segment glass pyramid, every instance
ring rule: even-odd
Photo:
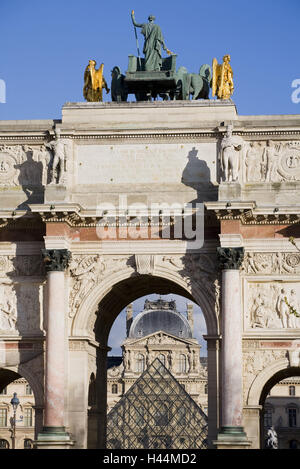
[[[107,417],[107,449],[207,449],[207,416],[166,368],[157,357],[153,362],[136,381],[116,405],[112,408]]]

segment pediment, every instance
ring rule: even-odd
[[[174,345],[178,344],[193,345],[193,346],[198,345],[194,340],[183,338],[181,338],[165,332],[161,330],[143,337],[135,339],[127,339],[123,345],[145,345],[143,346],[150,345]]]

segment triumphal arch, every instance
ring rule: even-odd
[[[87,101],[63,104],[61,118],[56,120],[0,121],[0,391],[20,376],[28,381],[35,397],[35,447],[40,448],[105,448],[107,429],[107,358],[110,328],[119,313],[136,299],[151,293],[180,295],[198,304],[203,312],[207,326],[208,402],[208,431],[203,448],[255,449],[263,447],[262,419],[264,402],[270,389],[283,378],[300,375],[300,198],[300,115],[245,116],[239,114],[231,97],[234,89],[229,55],[224,55],[222,65],[213,58],[212,67],[203,63],[198,74],[189,73],[185,67],[176,68],[176,55],[167,48],[161,31],[151,14],[147,23],[137,23],[132,11],[133,28],[141,28],[144,39],[144,57],[130,55],[126,75],[116,65],[113,69],[110,91],[103,75],[103,64],[97,69],[95,60],[90,60],[84,74],[84,96]],[[196,374],[199,358],[190,346],[189,365]],[[111,92],[111,102],[102,102],[102,87]],[[154,356],[149,369],[162,369]],[[129,94],[135,94],[136,101],[127,101]],[[216,99],[209,99],[210,86]],[[161,47],[169,56],[162,59]]]
[[[1,388],[19,374],[27,379],[35,395],[36,439],[38,448],[72,447],[76,448],[105,447],[106,421],[106,359],[109,348],[108,335],[114,320],[124,307],[137,298],[152,292],[179,294],[199,304],[206,318],[208,353],[208,440],[211,448],[260,448],[261,411],[268,391],[279,379],[300,374],[299,314],[300,310],[300,256],[299,247],[300,123],[300,116],[240,116],[231,99],[219,100],[67,103],[62,107],[62,120],[22,121],[1,121],[0,126],[0,225],[0,268]],[[94,406],[89,401],[91,375],[97,390]]]

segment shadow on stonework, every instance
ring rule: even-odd
[[[7,281],[0,284],[0,324],[1,334],[6,335],[11,335],[22,336],[22,338],[31,337],[42,337],[45,327],[41,320],[42,316],[41,311],[45,309],[41,303],[43,285],[45,277],[45,271],[42,256],[38,254],[25,255],[21,247],[17,242],[16,251],[16,255],[9,260],[7,276]],[[32,358],[43,351],[41,347],[34,348],[25,348],[19,351],[19,355],[21,362]],[[36,279],[33,283],[32,279]]]
[[[277,232],[279,234],[283,237],[285,238],[289,238],[291,237],[296,238],[296,242],[298,237],[299,239],[300,237],[300,222],[298,222],[289,226],[285,227]],[[291,247],[292,249],[292,245],[291,243]]]
[[[29,149],[25,151],[27,160],[20,164],[14,167],[20,171],[19,178],[19,183],[22,187],[27,199],[18,206],[17,209],[25,210],[29,210],[29,204],[33,204],[37,203],[41,204],[44,203],[44,193],[45,189],[43,183],[43,163],[40,161],[35,161],[33,158],[33,151]]]
[[[181,258],[181,268],[178,273],[184,278],[188,284],[193,298],[202,298],[199,304],[205,318],[208,336],[217,337],[220,333],[219,328],[221,297],[221,281],[217,258],[217,251],[214,247],[213,251],[207,252],[206,247],[207,242],[213,242],[219,245],[220,222],[216,218],[215,214],[208,212],[204,206],[205,202],[218,200],[218,185],[212,183],[212,177],[211,170],[205,160],[199,159],[198,151],[194,146],[187,156],[188,161],[182,173],[182,183],[196,191],[197,195],[190,203],[197,213],[185,218],[183,226],[183,240],[192,241],[187,243],[186,253]],[[217,376],[219,364],[218,347],[216,339],[208,341],[209,358],[208,375],[208,411],[216,418],[210,418],[209,424],[208,441],[209,447],[213,448],[212,441],[216,438],[218,426],[216,406],[211,397],[218,395],[217,382],[212,377]],[[187,231],[194,233],[194,239],[186,235],[186,226],[190,227]],[[217,171],[215,178],[219,181],[219,175]],[[217,161],[218,150],[215,156],[215,165]],[[195,240],[195,247],[192,246]]]
[[[211,182],[211,171],[206,161],[198,157],[199,150],[194,146],[189,152],[187,156],[187,162],[182,174],[181,183],[193,189],[194,193],[194,198],[186,203],[184,218],[184,226],[180,215],[177,221],[175,216],[173,226],[160,229],[159,237],[165,239],[171,238],[174,239],[180,238],[181,239],[191,240],[190,236],[197,228],[196,223],[203,223],[203,236],[204,240],[208,237],[214,237],[218,236],[219,230],[219,224],[214,220],[210,220],[211,216],[207,213],[205,208],[202,204],[208,201],[214,201],[218,200],[218,187]],[[195,208],[199,217],[197,221],[195,214],[189,216],[188,211]],[[203,215],[199,216],[201,210]]]
[[[187,156],[187,163],[183,171],[181,181],[183,184],[195,190],[197,194],[196,198],[189,202],[192,204],[197,202],[200,203],[211,200],[217,200],[218,194],[217,188],[212,184],[211,179],[211,172],[205,160],[199,158],[198,154],[199,150],[194,147],[189,152]]]

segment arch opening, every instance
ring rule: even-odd
[[[107,292],[103,295],[98,304],[97,318],[94,325],[95,339],[101,343],[101,345],[106,346],[108,342],[108,337],[112,326],[116,318],[125,307],[137,299],[151,294],[166,295],[171,294],[180,296],[198,305],[201,309],[205,318],[208,334],[213,335],[217,334],[219,330],[218,319],[215,312],[215,306],[214,302],[205,289],[200,286],[193,288],[189,291],[184,284],[180,284],[176,279],[172,280],[158,276],[150,275],[140,275],[127,278],[111,286]]]
[[[90,412],[90,417],[94,420],[94,424],[89,423],[88,427],[95,429],[97,426],[97,442],[94,436],[88,435],[88,448],[96,447],[101,448],[106,448],[107,391],[107,354],[110,345],[109,340],[110,332],[115,321],[125,308],[136,300],[151,295],[161,295],[159,296],[174,295],[179,296],[189,302],[200,306],[207,326],[207,333],[213,335],[217,335],[218,331],[218,318],[216,318],[214,303],[205,290],[200,288],[189,291],[184,285],[179,282],[165,278],[152,275],[134,275],[111,286],[106,293],[100,300],[98,304],[97,315],[93,329],[96,341],[101,345],[97,351],[96,365],[97,371],[96,370],[97,403],[94,417]],[[214,394],[216,394],[216,382],[207,387],[207,381],[203,386],[203,393],[207,394],[207,388],[215,390]],[[217,404],[214,402],[214,409],[211,416],[214,420],[213,426],[217,428],[216,417],[218,413],[216,409]],[[182,360],[181,367],[183,373],[190,366]],[[122,383],[116,383],[119,391],[124,392],[124,388]],[[216,380],[217,373],[215,369],[212,374]],[[139,369],[144,367],[141,359],[139,365]],[[116,396],[116,386],[112,395]],[[123,337],[125,337],[125,323]],[[166,355],[166,360],[168,363],[168,358]],[[97,424],[95,421],[97,417]]]
[[[259,403],[262,407],[260,415],[260,445],[262,449],[270,446],[271,439],[274,441],[273,445],[279,449],[300,449],[300,367],[289,367],[276,372],[264,385],[261,392]]]
[[[0,371],[0,447],[3,449],[29,449],[33,448],[33,443],[36,438],[39,427],[39,419],[40,415],[36,407],[36,400],[33,388],[27,379],[19,373],[10,369],[1,368]],[[16,405],[13,409],[11,401],[14,397]]]

